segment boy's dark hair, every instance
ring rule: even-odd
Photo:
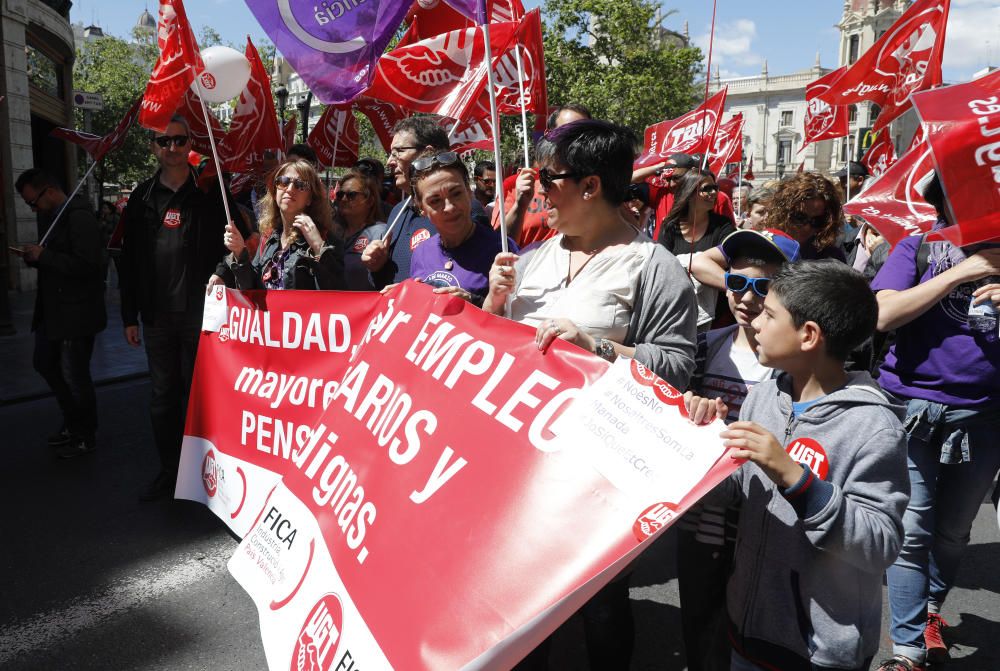
[[[19,176],[15,182],[15,189],[20,194],[25,186],[30,185],[36,191],[40,191],[46,187],[53,188],[51,187],[61,188],[57,181],[48,173],[42,169],[38,168],[32,168],[25,171]]]
[[[286,153],[286,157],[293,155],[308,161],[314,164],[318,164],[318,158],[316,153],[308,144],[298,143],[290,146]]]
[[[569,111],[577,113],[586,119],[593,119],[592,115],[589,109],[581,104],[571,103],[569,104],[556,107],[549,115],[546,120],[546,131],[551,130],[555,128],[556,121],[560,113],[564,111]]]
[[[482,160],[475,162],[474,171],[474,177],[483,177],[485,171],[495,171],[495,163],[489,161]]]
[[[572,178],[578,181],[584,177],[593,175],[600,178],[603,196],[614,207],[628,200],[628,189],[631,182],[632,164],[638,142],[636,135],[628,128],[600,120],[579,120],[564,125],[545,134],[538,145],[536,153],[539,164],[545,164],[557,160],[578,177]]]
[[[774,293],[791,316],[795,327],[799,328],[807,321],[814,321],[822,331],[826,344],[826,355],[840,361],[846,360],[849,354],[875,331],[878,313],[877,301],[864,276],[847,265],[832,259],[824,259],[788,264],[776,274],[770,285],[769,293]]]
[[[428,146],[434,149],[443,150],[449,150],[450,144],[447,131],[429,117],[423,116],[412,116],[403,119],[396,123],[391,132],[393,136],[401,132],[409,132],[413,134],[417,145],[422,149]]]

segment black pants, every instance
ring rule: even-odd
[[[733,545],[729,542],[719,546],[697,541],[695,531],[681,529],[678,536],[678,583],[681,611],[682,634],[689,671],[730,671],[730,647],[727,634],[729,620],[726,604],[726,585],[732,567]],[[733,513],[726,511],[727,516]]]
[[[63,422],[67,430],[76,437],[91,441],[95,438],[97,426],[97,413],[96,394],[90,371],[90,362],[94,345],[94,336],[55,340],[49,340],[44,322],[36,329],[33,367],[46,381],[54,393],[63,415]]]
[[[155,445],[159,454],[162,472],[175,477],[178,469],[188,401],[201,325],[201,315],[192,315],[184,313],[156,313],[154,325],[143,325],[143,335],[150,373],[152,390],[150,413]]]

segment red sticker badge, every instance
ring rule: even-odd
[[[163,226],[169,229],[177,229],[181,224],[181,214],[179,209],[169,209],[165,214],[163,220]]]
[[[364,236],[357,238],[352,247],[352,251],[358,253],[362,253],[369,243],[370,242],[368,238]]]
[[[218,474],[214,452],[210,449],[205,455],[202,466],[202,480],[205,491],[210,498],[216,495],[218,488]]]
[[[317,602],[309,614],[297,638],[291,661],[291,671],[328,671],[333,665],[343,622],[343,612],[340,600],[336,594],[328,593]]]
[[[418,229],[412,236],[410,242],[410,247],[412,251],[423,242],[429,239],[431,235],[427,229]]]
[[[828,458],[824,448],[815,440],[810,438],[798,438],[791,443],[786,450],[793,460],[808,467],[818,478],[825,481],[829,470]]]
[[[669,525],[677,516],[677,506],[672,503],[663,502],[655,504],[646,509],[636,520],[633,526],[633,532],[638,541],[643,542],[662,528]]]

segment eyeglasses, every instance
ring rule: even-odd
[[[827,225],[829,217],[826,214],[814,217],[809,216],[803,212],[794,212],[789,215],[789,217],[792,221],[800,225],[808,225],[813,228],[818,230],[823,228]]]
[[[425,171],[435,167],[444,167],[454,165],[460,162],[460,156],[455,152],[447,151],[431,156],[423,156],[413,161],[411,165],[411,173],[416,173]]]
[[[389,152],[390,156],[395,158],[399,158],[402,153],[406,151],[415,150],[421,148],[417,146],[399,146],[397,147],[392,147]]]
[[[300,191],[307,191],[311,190],[309,184],[303,180],[285,175],[275,178],[274,183],[277,188],[287,189],[291,186]]]
[[[352,202],[357,198],[364,195],[364,193],[360,191],[337,191],[336,198],[338,201],[342,200],[346,200]]]
[[[725,285],[728,290],[736,294],[740,294],[746,291],[750,288],[760,297],[766,297],[772,278],[751,278],[744,275],[726,272],[724,275]]]
[[[707,185],[699,188],[699,193],[705,195],[717,193],[719,190],[718,186],[714,185]]]
[[[485,185],[494,185],[496,184],[496,180],[494,178],[490,178],[476,177],[477,181],[481,182]]]
[[[40,200],[43,196],[51,187],[46,186],[38,193],[34,199],[29,201],[25,201],[29,208],[35,208]]]
[[[538,179],[540,184],[543,189],[547,190],[551,189],[555,181],[564,179],[581,177],[580,173],[573,172],[569,172],[558,174],[553,173],[546,168],[541,168],[538,173]]]
[[[156,137],[154,140],[159,147],[166,148],[172,144],[175,146],[185,146],[189,140],[189,135],[175,135],[173,136],[164,136]]]

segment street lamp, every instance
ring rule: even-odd
[[[308,126],[312,97],[313,95],[311,91],[307,91],[306,97],[298,103],[297,107],[301,117],[302,143],[306,143],[309,132]]]
[[[784,175],[785,169],[784,157],[780,156],[779,157],[776,164],[777,175],[779,180],[782,180]]]
[[[282,84],[277,87],[275,93],[278,103],[278,108],[279,116],[282,126],[284,125],[286,104],[289,93],[286,87]]]

